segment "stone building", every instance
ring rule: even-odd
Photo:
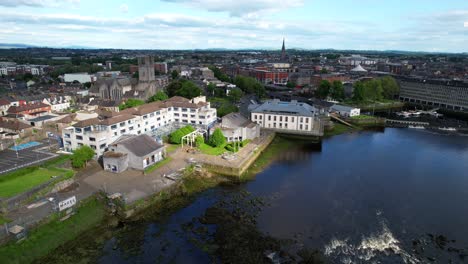
[[[222,118],[221,129],[225,137],[228,142],[238,141],[242,141],[248,139],[254,139],[260,136],[260,125],[257,124],[244,117],[239,113],[231,113],[226,115]]]
[[[129,168],[138,170],[142,170],[162,160],[165,154],[165,149],[164,145],[159,144],[150,136],[144,134],[140,135],[122,135],[119,139],[109,146],[109,151],[105,152],[103,158],[104,169],[108,171],[119,173],[124,171]]]

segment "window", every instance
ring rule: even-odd
[[[268,121],[271,121],[271,116],[269,114],[268,118]]]
[[[101,144],[100,147],[100,149],[104,149],[106,146],[106,144]]]
[[[178,113],[174,113],[174,117],[175,116],[179,117],[180,115]]]
[[[126,132],[126,129],[123,129],[119,132],[122,134]]]
[[[82,136],[78,135],[76,137],[77,140],[81,140],[84,138]]]
[[[120,125],[120,127],[124,127],[125,126],[125,122],[121,122]]]
[[[275,115],[273,120],[276,121],[277,119]]]
[[[192,115],[189,117],[194,118],[195,118],[195,115]]]
[[[117,136],[119,134],[116,132],[114,132],[114,136]]]
[[[94,150],[96,150],[96,146],[94,145],[90,145],[90,147]]]
[[[154,117],[154,113],[152,113],[151,112],[150,117]]]
[[[255,121],[257,119],[257,115],[254,115],[253,118]]]
[[[280,122],[284,121],[283,120],[282,116],[280,116],[279,119]]]
[[[187,114],[183,114],[182,117],[188,117],[188,115]]]
[[[132,127],[129,127],[129,131],[135,130],[134,129],[133,125]]]
[[[294,117],[291,117],[291,122],[294,122]]]
[[[111,128],[113,130],[115,130],[117,127],[117,125],[112,125]]]
[[[82,129],[80,128],[75,128],[75,132],[78,133],[82,133]]]
[[[285,122],[288,122],[288,117],[286,115],[285,119]]]
[[[97,140],[93,137],[89,137],[89,140],[93,142]]]

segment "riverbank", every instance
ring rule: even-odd
[[[136,201],[123,207],[124,213],[114,216],[103,214],[101,208],[106,206],[102,202],[99,206],[99,213],[91,213],[86,202],[77,208],[77,214],[65,221],[58,223],[56,218],[49,219],[32,231],[27,239],[19,243],[12,242],[0,248],[0,254],[8,257],[0,263],[58,263],[67,262],[74,263],[80,260],[87,260],[84,262],[95,262],[101,253],[104,246],[103,241],[118,235],[120,229],[130,223],[161,219],[190,204],[197,195],[202,192],[220,185],[237,185],[239,180],[244,181],[252,179],[256,173],[260,172],[273,162],[276,155],[290,146],[292,142],[277,136],[263,152],[259,152],[259,156],[242,177],[234,177],[218,175],[211,172],[197,170],[192,166],[187,168],[181,181],[174,185],[154,195]],[[24,250],[35,252],[27,257],[21,256]],[[51,235],[50,231],[53,226],[58,231]],[[42,243],[48,243],[48,247],[42,247]],[[77,223],[79,220],[82,224]]]

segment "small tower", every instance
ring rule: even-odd
[[[139,77],[139,81],[142,82],[150,82],[155,80],[154,60],[153,56],[140,56],[142,57],[138,57]]]
[[[287,59],[286,51],[285,46],[285,40],[283,37],[283,41],[281,53],[281,60],[284,61]]]

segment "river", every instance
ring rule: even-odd
[[[327,261],[333,263],[426,263],[434,260],[442,264],[451,260],[455,263],[468,262],[468,224],[468,137],[436,135],[425,131],[406,129],[385,129],[384,132],[359,132],[341,135],[326,139],[319,145],[293,143],[265,170],[257,175],[253,180],[236,187],[219,187],[203,192],[188,206],[179,210],[162,221],[138,223],[127,231],[128,239],[125,234],[107,241],[100,259],[100,263],[133,263],[137,262],[186,263],[210,263],[213,259],[197,241],[203,233],[212,234],[217,227],[208,224],[203,230],[200,223],[192,223],[214,204],[227,203],[240,193],[248,193],[248,197],[257,197],[266,202],[259,207],[255,226],[261,233],[275,238],[293,241],[295,246],[320,250]],[[138,249],[131,254],[124,244],[130,244]],[[197,235],[192,230],[201,230]]]

